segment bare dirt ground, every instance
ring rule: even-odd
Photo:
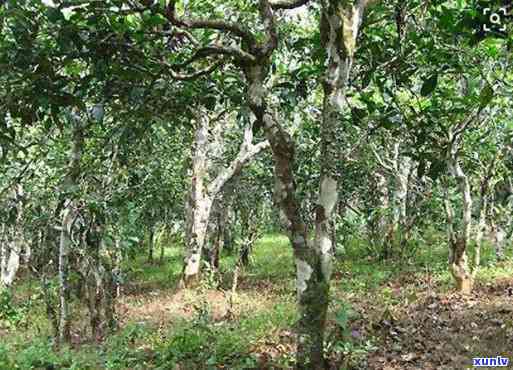
[[[393,370],[398,369],[418,370],[443,369],[472,369],[472,357],[492,357],[501,356],[513,361],[513,278],[500,280],[492,284],[478,285],[471,296],[466,297],[455,294],[425,294],[413,303],[405,303],[384,311],[381,319],[372,322],[372,329],[379,339],[378,344],[379,349],[368,358],[369,369]]]

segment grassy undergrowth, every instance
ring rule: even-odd
[[[223,257],[219,275],[205,274],[203,284],[193,291],[179,291],[175,289],[181,266],[181,252],[179,246],[166,247],[163,263],[148,263],[145,256],[137,256],[126,262],[126,289],[117,309],[120,321],[120,329],[99,343],[90,340],[86,331],[87,318],[84,313],[75,311],[73,345],[56,351],[51,340],[50,326],[46,319],[43,302],[36,282],[24,279],[17,283],[12,296],[3,295],[0,299],[0,370],[27,369],[207,369],[221,368],[240,369],[269,367],[286,369],[291,367],[294,344],[293,327],[297,318],[295,308],[294,269],[291,251],[286,238],[280,235],[268,235],[259,240],[254,250],[251,266],[241,273],[237,293],[232,296],[230,292],[235,257],[227,254]],[[447,254],[446,245],[435,240],[418,248],[400,262],[378,260],[367,257],[364,243],[353,239],[336,263],[332,288],[333,302],[330,308],[330,325],[328,333],[329,357],[338,352],[345,360],[344,366],[356,366],[375,347],[372,335],[361,338],[350,331],[349,322],[361,319],[361,314],[351,307],[364,306],[369,297],[385,306],[393,306],[401,303],[405,296],[396,294],[397,289],[408,291],[407,299],[413,302],[417,299],[416,292],[428,290],[449,291],[453,285],[446,266]],[[497,279],[513,276],[513,265],[510,253],[508,262],[496,264],[491,247],[483,250],[483,266],[478,277],[480,284],[487,284]]]

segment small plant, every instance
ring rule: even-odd
[[[0,322],[6,323],[8,327],[15,327],[24,319],[25,315],[25,307],[15,307],[13,300],[13,295],[9,289],[2,289],[0,292]]]
[[[207,262],[204,262],[204,268],[203,270],[201,284],[200,288],[208,290],[209,289],[217,289],[220,283],[220,275],[217,270],[213,267]]]
[[[326,350],[327,354],[339,364],[341,369],[348,369],[352,368],[363,361],[369,353],[376,349],[369,340],[365,341],[362,340],[360,332],[351,328],[350,322],[358,317],[358,313],[352,308],[350,304],[344,302],[338,301],[334,317],[335,326],[329,336],[327,343]]]
[[[10,357],[10,353],[11,351],[5,346],[1,344],[0,345],[0,370],[7,370],[14,369],[15,367]]]

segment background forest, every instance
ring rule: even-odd
[[[498,1],[386,0],[0,0],[0,369],[470,369],[473,358],[502,356],[513,361],[513,251],[512,244],[513,176],[513,92],[511,6]]]

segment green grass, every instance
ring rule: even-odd
[[[174,369],[174,363],[188,369],[209,369],[221,365],[231,369],[258,367],[256,353],[263,350],[274,349],[283,341],[281,335],[291,332],[297,317],[295,299],[294,266],[292,252],[287,238],[282,235],[273,234],[265,236],[255,244],[251,265],[242,271],[237,292],[231,299],[235,310],[232,316],[220,315],[209,300],[216,287],[228,290],[213,297],[228,306],[231,280],[236,257],[225,252],[221,261],[220,277],[211,284],[204,284],[195,291],[184,295],[181,303],[193,311],[189,316],[180,311],[169,313],[169,320],[161,325],[131,317],[125,317],[124,326],[100,344],[85,341],[79,347],[62,349],[56,353],[51,341],[51,333],[37,284],[29,279],[20,280],[14,289],[15,295],[9,303],[16,312],[12,313],[15,323],[8,326],[5,319],[0,319],[0,370],[45,368],[51,365],[58,369]],[[403,284],[408,290],[420,289],[410,282],[422,281],[431,275],[434,289],[441,291],[452,289],[452,279],[447,270],[447,247],[442,236],[429,234],[425,239],[429,244],[420,245],[402,260],[381,260],[367,257],[368,248],[365,241],[355,238],[349,241],[344,254],[339,255],[335,263],[333,284],[331,290],[334,300],[330,307],[330,320],[338,321],[348,299],[357,301],[363,297],[374,297],[387,306],[399,303],[393,288]],[[145,254],[125,261],[126,283],[135,287],[138,294],[132,298],[130,293],[123,299],[127,304],[145,309],[151,299],[159,301],[160,296],[151,294],[158,290],[172,296],[181,271],[182,254],[180,245],[171,245],[165,249],[164,264],[148,263]],[[509,278],[513,275],[512,250],[508,251],[508,262],[496,264],[493,250],[487,244],[483,250],[482,265],[478,277],[480,282],[489,282],[501,278]],[[289,368],[292,348],[274,359],[276,367]],[[373,346],[368,343],[363,348],[342,343],[331,345],[339,350],[366,351]],[[76,322],[84,322],[83,313],[76,312]]]

